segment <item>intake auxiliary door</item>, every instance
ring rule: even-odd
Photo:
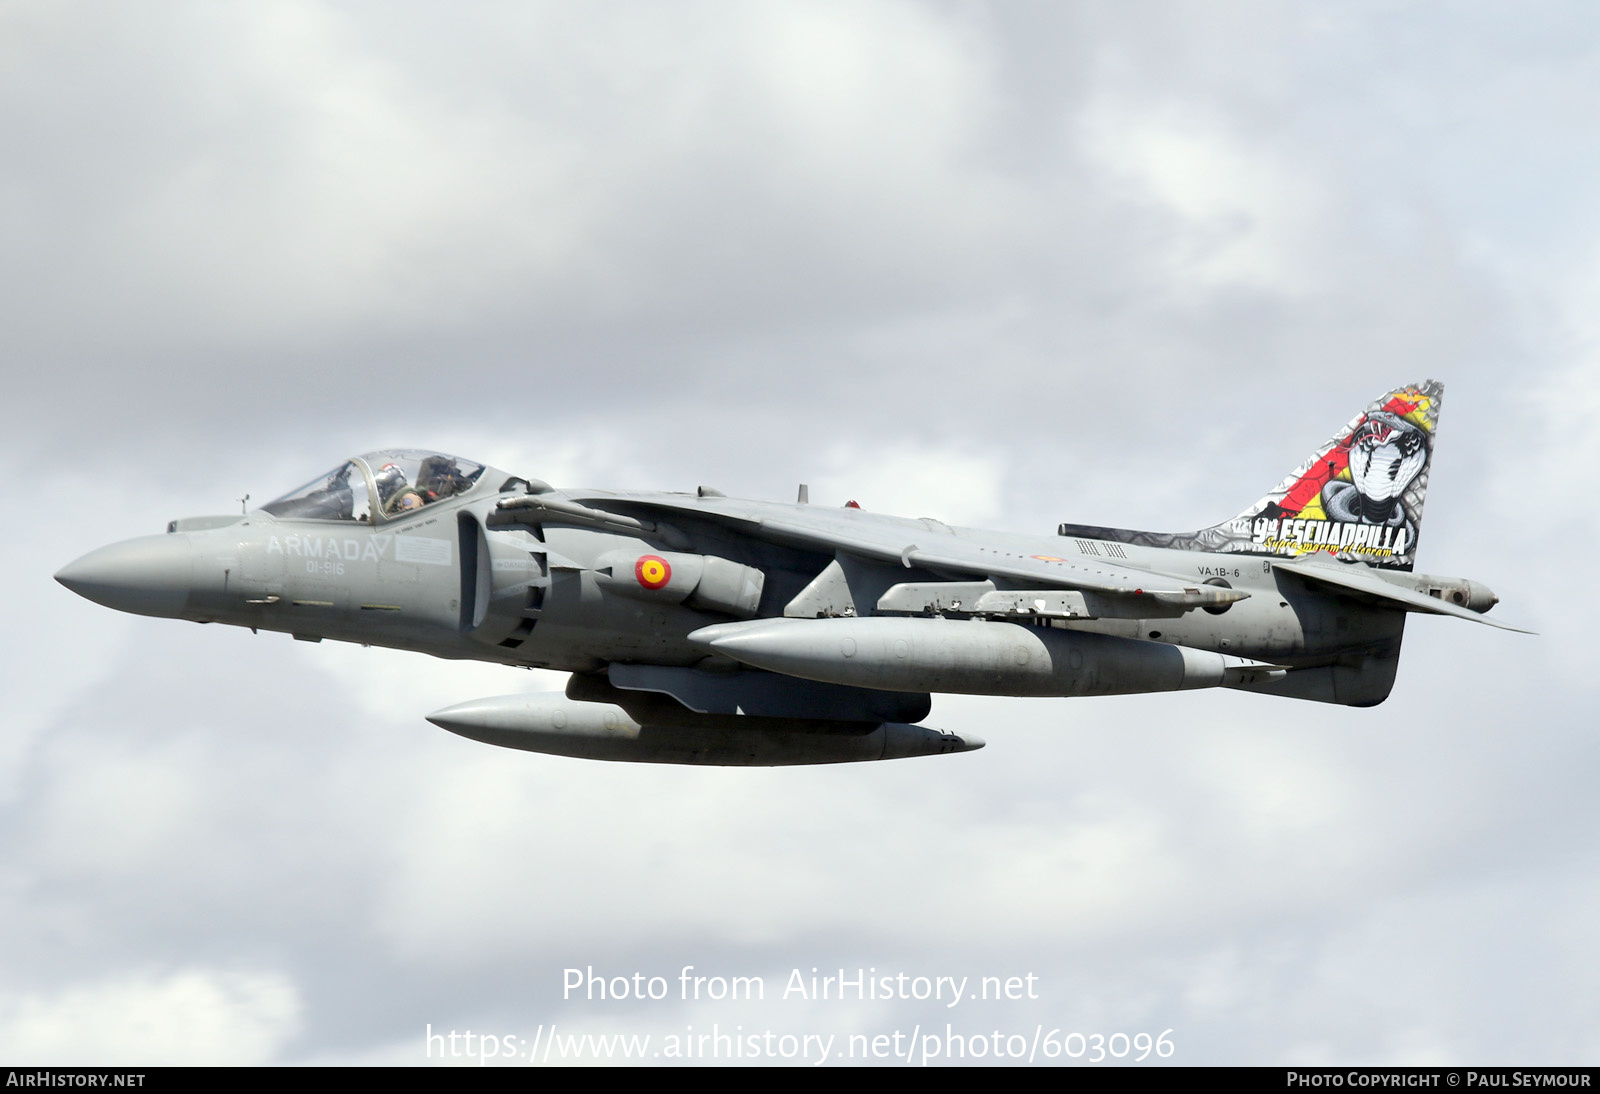
[[[463,512],[458,515],[458,538],[460,565],[460,628],[479,642],[516,649],[529,637],[542,607],[548,578],[542,550],[532,550],[542,544],[521,542],[533,538],[521,531],[489,533],[472,513]]]
[[[474,632],[484,621],[491,599],[493,569],[486,535],[481,525],[471,513],[463,511],[458,516],[460,575],[460,625],[463,632]]]

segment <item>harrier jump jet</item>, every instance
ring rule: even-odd
[[[252,513],[172,521],[166,532],[91,551],[55,575],[67,588],[115,610],[381,646],[572,673],[566,691],[468,700],[427,716],[445,729],[494,745],[590,759],[758,766],[872,760],[974,750],[983,741],[922,726],[935,692],[1058,698],[1217,687],[1359,707],[1383,702],[1395,679],[1406,613],[1423,612],[1483,623],[1498,598],[1480,583],[1413,572],[1442,396],[1440,382],[1402,386],[1376,400],[1261,500],[1233,519],[1190,534],[1164,534],[1062,523],[1054,537],[1004,534],[811,504],[734,500],[707,486],[692,494],[566,489],[442,453],[393,449],[355,457]]]

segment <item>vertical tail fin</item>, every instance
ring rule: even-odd
[[[1381,396],[1252,507],[1209,532],[1225,532],[1230,540],[1248,535],[1248,551],[1289,556],[1321,551],[1350,555],[1373,565],[1410,570],[1414,563],[1444,385],[1430,380],[1398,388]]]
[[[1443,383],[1431,380],[1395,389],[1379,397],[1259,501],[1232,519],[1195,533],[1170,535],[1062,524],[1060,534],[1187,550],[1289,557],[1325,551],[1378,566],[1411,571],[1413,567],[1443,392]]]

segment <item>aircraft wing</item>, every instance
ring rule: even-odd
[[[1366,568],[1340,563],[1326,563],[1304,557],[1292,562],[1273,562],[1274,570],[1291,573],[1306,579],[1367,597],[1406,611],[1445,615],[1520,633],[1536,633],[1488,618],[1481,613],[1423,593],[1401,587]]]
[[[800,514],[792,507],[711,497],[684,499],[619,495],[585,502],[664,515],[710,521],[763,540],[830,553],[842,552],[866,559],[930,571],[953,580],[987,578],[1016,587],[1083,591],[1119,599],[1143,598],[1167,611],[1209,606],[1243,599],[1248,593],[1210,586],[1100,559],[1081,563],[1056,556],[1012,551],[959,536],[941,524],[881,516],[850,509],[817,508]]]

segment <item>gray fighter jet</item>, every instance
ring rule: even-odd
[[[564,489],[442,453],[391,449],[355,457],[253,513],[172,521],[166,532],[94,550],[55,574],[68,589],[117,610],[472,659],[571,672],[566,691],[469,700],[428,716],[438,726],[490,744],[573,757],[687,764],[778,765],[874,760],[972,750],[984,742],[922,726],[934,692],[1061,697],[1220,687],[1360,707],[1384,701],[1395,679],[1406,612],[1426,612],[1479,622],[1498,599],[1479,582],[1413,573],[1443,387],[1430,380],[1382,395],[1263,499],[1231,520],[1191,534],[1166,534],[1063,524],[1055,537],[1009,535],[808,503],[804,486],[795,504],[734,499],[706,486],[691,494]]]

